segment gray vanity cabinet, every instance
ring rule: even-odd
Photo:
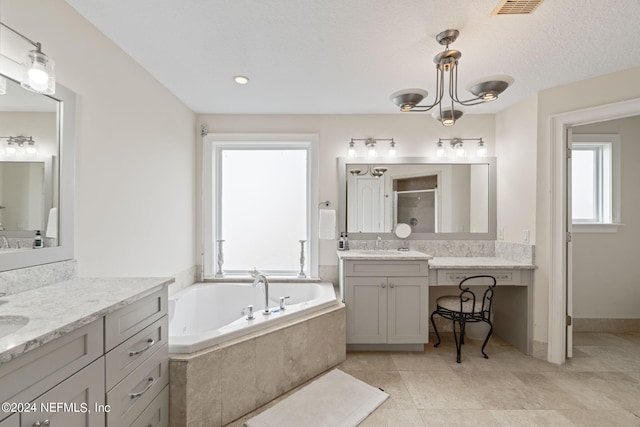
[[[20,421],[19,414],[14,414],[0,422],[0,427],[20,427]]]
[[[344,268],[345,302],[347,309],[347,344],[423,344],[428,342],[428,269],[427,261],[404,261],[388,260],[384,261],[362,260],[346,260]]]
[[[20,427],[29,427],[43,425],[71,427],[97,427],[105,425],[104,410],[104,359],[100,358],[56,386],[31,403],[37,409],[33,412],[22,412],[20,419]]]
[[[21,403],[18,413],[0,412],[0,427],[62,426],[67,427],[102,427],[107,426],[166,427],[168,422],[168,343],[167,288],[157,291],[55,339],[6,363],[0,364],[0,402]]]

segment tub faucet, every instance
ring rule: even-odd
[[[254,279],[253,286],[257,286],[260,282],[264,284],[265,292],[265,308],[263,312],[262,311],[263,315],[267,315],[271,314],[268,305],[269,298],[268,297],[268,287],[269,283],[266,275],[258,271],[254,267],[254,270],[250,272],[251,276],[255,278]]]

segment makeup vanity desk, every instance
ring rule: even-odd
[[[435,257],[429,260],[429,276],[430,300],[434,301],[439,296],[458,293],[458,284],[466,277],[485,274],[494,276],[497,281],[492,308],[494,333],[524,353],[530,355],[532,351],[533,309],[533,273],[536,267],[532,265],[494,257]]]
[[[496,277],[497,285],[494,293],[493,312],[494,333],[524,353],[531,354],[533,317],[532,304],[532,292],[534,265],[493,257],[435,257],[416,251],[401,252],[388,250],[374,251],[338,251],[340,292],[347,307],[347,344],[350,349],[393,350],[419,350],[428,340],[428,318],[435,307],[435,300],[440,296],[460,293],[457,286],[464,277],[484,274]]]

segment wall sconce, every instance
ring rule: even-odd
[[[445,157],[446,152],[445,147],[443,143],[445,141],[449,141],[451,147],[454,151],[454,157],[461,158],[466,156],[466,152],[464,146],[464,141],[478,141],[478,150],[476,154],[477,157],[486,157],[486,149],[482,138],[458,138],[446,139],[440,138],[436,144],[436,157]]]
[[[0,137],[0,138],[4,138],[7,140],[5,144],[5,153],[10,155],[21,154],[25,153],[28,155],[35,155],[37,151],[36,143],[30,135],[30,137],[20,136],[14,137],[11,136],[7,137]]]
[[[33,45],[36,49],[28,51],[22,63],[22,71],[21,86],[33,92],[51,95],[55,93],[55,82],[54,61],[42,52],[40,43],[35,42],[4,23],[0,22],[0,26],[7,29]]]
[[[361,176],[369,174],[370,175],[375,178],[378,178],[382,176],[387,170],[387,168],[381,167],[376,167],[371,165],[367,165],[367,169],[368,170],[364,171],[357,169],[351,169],[349,172],[354,176]]]
[[[393,138],[389,139],[377,139],[373,138],[359,139],[351,138],[348,147],[348,157],[355,157],[357,153],[355,141],[364,141],[365,146],[367,150],[367,157],[375,157],[377,154],[376,147],[376,143],[380,141],[390,141],[390,146],[388,152],[388,156],[396,156],[396,144]]]

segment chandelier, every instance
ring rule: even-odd
[[[445,50],[437,54],[433,60],[436,65],[436,96],[434,102],[429,105],[419,105],[428,94],[424,89],[407,89],[396,92],[390,96],[392,100],[403,112],[427,112],[438,105],[438,109],[434,111],[433,117],[445,126],[452,126],[463,114],[462,110],[454,108],[456,103],[465,106],[472,106],[495,100],[509,85],[513,81],[499,80],[490,80],[475,84],[469,90],[476,97],[461,101],[458,95],[458,63],[462,54],[457,50],[449,49],[449,45],[457,39],[459,31],[454,29],[450,29],[437,34],[436,39],[441,45],[445,46]],[[443,107],[445,91],[445,76],[448,76],[448,95],[452,105]]]

